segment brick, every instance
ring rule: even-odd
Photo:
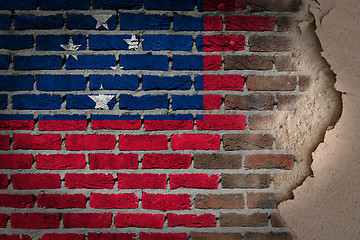
[[[35,0],[16,0],[12,1],[2,0],[0,2],[0,9],[3,10],[35,10],[37,7],[37,1]]]
[[[295,59],[293,58],[295,57],[287,56],[276,56],[274,60],[275,66],[278,72],[279,71],[297,71],[297,64]]]
[[[283,36],[265,36],[251,35],[249,38],[249,43],[250,51],[253,52],[284,52],[293,50],[292,46],[291,39],[287,37]]]
[[[139,174],[133,174],[119,173],[118,176],[118,188],[121,189],[165,189],[166,185],[166,174],[153,174],[149,173]]]
[[[262,11],[281,12],[286,12],[284,11],[294,12],[298,11],[300,7],[300,0],[288,1],[267,0],[251,0],[247,2],[251,8],[251,11]]]
[[[60,134],[44,134],[40,135],[20,134],[14,134],[14,149],[24,149],[29,150],[27,149],[36,150],[61,150],[62,141],[61,136]]]
[[[87,81],[85,77],[81,75],[37,75],[36,77],[36,81],[37,89],[41,91],[84,91],[86,88],[86,83]]]
[[[142,79],[142,84],[143,90],[189,90],[191,87],[191,77],[186,75],[180,76],[168,77],[156,76],[144,75]]]
[[[305,91],[309,90],[309,89],[311,85],[311,78],[308,76],[300,76],[299,79],[299,90],[301,91]]]
[[[61,215],[59,214],[37,213],[12,213],[10,218],[11,222],[11,228],[16,229],[58,229],[60,224],[60,219]]]
[[[105,174],[101,173],[87,174],[67,173],[65,176],[65,187],[72,189],[84,188],[87,189],[113,189],[114,185],[114,178],[112,174]]]
[[[89,232],[88,235],[88,240],[126,240],[131,240],[135,239],[136,235],[135,233],[103,233]]]
[[[255,110],[259,111],[269,110],[273,110],[275,105],[275,100],[274,96],[270,95],[258,94],[252,94],[250,95],[226,95],[225,98],[225,102],[224,102],[226,110]]]
[[[7,214],[1,213],[0,214],[0,228],[5,228],[7,227],[8,219],[9,221],[9,216]],[[0,234],[0,239],[2,239],[2,237]]]
[[[197,194],[195,200],[195,208],[200,209],[243,209],[244,207],[244,199],[243,194],[206,194],[208,195],[201,194]]]
[[[33,164],[33,156],[30,154],[0,154],[0,169],[31,169],[31,168]]]
[[[13,105],[13,109],[24,110],[49,110],[60,109],[61,107],[62,101],[62,97],[59,95],[40,94],[42,95],[29,94],[25,95],[26,94],[22,94],[18,95],[13,95],[12,97]]]
[[[94,0],[93,3],[93,8],[96,9],[111,9],[115,10],[122,9],[127,9],[132,10],[139,9],[143,7],[143,1],[141,0],[119,0]]]
[[[242,155],[227,155],[215,153],[211,154],[196,154],[194,157],[194,168],[199,169],[240,169],[242,165]]]
[[[204,173],[196,173],[194,174],[170,174],[169,180],[171,189],[182,188],[188,188],[209,189],[216,189],[218,188],[219,180],[218,175],[214,174],[215,175],[208,175]]]
[[[279,155],[267,154],[265,155],[247,155],[245,158],[245,168],[248,169],[270,169],[274,168],[279,169],[290,170],[293,168],[295,159],[294,155]]]
[[[59,0],[55,1],[43,0],[39,0],[39,9],[42,10],[69,10],[74,9],[81,10],[85,10],[89,9],[90,5],[90,2],[86,0],[79,0],[75,2],[74,2],[70,0]]]
[[[105,25],[98,26],[96,18],[92,15],[76,14],[67,14],[66,28],[70,30],[76,29],[91,30],[115,30],[117,27],[117,17],[116,15],[112,15],[106,22],[107,29],[103,26]]]
[[[66,51],[65,49],[60,46],[63,45],[67,45],[69,42],[70,38],[72,39],[74,44],[77,45],[81,45],[78,50],[86,50],[87,44],[86,36],[84,35],[40,35],[36,36],[36,50],[43,51]]]
[[[245,42],[245,36],[243,35],[200,35],[196,40],[196,46],[198,51],[201,52],[215,52],[222,51],[220,52],[227,51],[239,51],[244,50]]]
[[[115,155],[117,154],[105,154],[100,153],[96,154],[90,154],[89,157],[89,165],[91,170],[100,169],[137,169],[139,164],[138,161],[138,155],[132,153]]]
[[[168,239],[177,240],[187,240],[188,238],[188,237],[187,233],[149,233],[144,232],[140,233],[140,239],[143,240],[170,240]]]
[[[220,226],[223,227],[264,227],[268,225],[268,214],[266,213],[243,214],[234,213],[220,213]]]
[[[210,70],[214,71],[216,70],[220,70],[222,65],[222,59],[221,55],[210,55],[206,56],[203,56],[204,70]]]
[[[29,235],[21,234],[23,235],[17,234],[8,235],[6,234],[0,234],[0,239],[5,240],[31,240],[31,238]]]
[[[85,115],[40,115],[38,119],[38,127],[40,131],[69,131],[82,130],[86,130],[87,126],[87,116]]]
[[[226,30],[229,31],[272,31],[274,30],[275,22],[275,17],[271,16],[265,16],[267,17],[259,16],[230,16],[226,17]]]
[[[15,15],[14,18],[14,26],[16,30],[38,29],[61,29],[63,25],[63,17],[60,13],[56,15],[41,16],[29,15]]]
[[[126,94],[120,94],[120,96],[119,105],[120,109],[133,110],[141,110],[162,109],[168,109],[169,107],[168,98],[167,94],[161,95],[147,95],[141,96],[139,97]]]
[[[121,115],[123,116],[115,115],[91,115],[91,128],[95,130],[100,129],[122,130],[138,130],[140,129],[142,124],[141,121],[140,115]]]
[[[36,168],[38,169],[55,170],[76,169],[84,169],[86,165],[86,161],[85,156],[84,154],[61,154],[43,155],[39,154],[37,155],[36,156]]]
[[[114,107],[116,103],[116,95],[114,94],[84,95],[79,95],[67,94],[66,97],[66,109],[108,109],[112,110]],[[104,101],[108,101],[105,106],[97,106],[96,101],[91,98],[92,97],[96,97],[100,99],[103,97]]]
[[[32,91],[33,89],[34,81],[34,77],[31,75],[3,75],[1,76],[0,77],[0,90],[3,91],[22,91],[27,90]]]
[[[0,109],[7,109],[8,95],[6,94],[0,94]]]
[[[77,55],[78,60],[73,57],[71,57],[67,58],[65,67],[67,70],[82,69],[94,69],[111,70],[111,66],[112,67],[116,66],[116,59],[114,55]]]
[[[198,75],[200,76],[195,76],[195,90],[198,91],[202,90],[209,91],[221,90],[238,91],[243,91],[244,81],[244,77],[240,75],[204,75],[202,76]]]
[[[191,114],[170,114],[166,115],[145,115],[144,118],[144,126],[146,131],[172,130],[192,130],[194,125],[193,115]]]
[[[144,3],[145,9],[148,10],[163,10],[182,11],[188,11],[193,10],[195,5],[195,1],[193,0],[182,0],[174,2],[172,1],[151,0],[150,0],[145,0]]]
[[[223,27],[222,26],[223,21],[221,16],[205,16],[203,17],[204,25],[204,31],[221,31]]]
[[[122,150],[134,151],[147,150],[167,150],[168,148],[168,143],[167,136],[165,135],[120,135],[119,138],[119,149]]]
[[[279,32],[287,32],[285,31],[294,32],[299,31],[299,26],[298,28],[299,21],[292,17],[288,17],[284,16],[285,17],[278,17],[276,22],[278,29]]]
[[[0,55],[0,70],[7,70],[9,68],[10,60],[10,56],[8,55]],[[1,17],[0,20],[1,22]]]
[[[33,36],[29,35],[1,35],[0,38],[0,49],[6,49],[15,50],[28,49],[33,48],[34,44],[34,40]],[[1,7],[1,3],[0,5]]]
[[[206,232],[192,232],[191,235],[193,240],[237,240],[241,239],[242,236],[241,233],[224,233]]]
[[[190,167],[192,161],[191,159],[191,155],[189,154],[158,154],[154,153],[156,154],[146,154],[142,159],[142,169],[186,169]]]
[[[206,70],[220,70],[222,63],[221,56],[219,55],[202,56],[200,55],[173,55],[172,69],[175,70],[197,70],[201,71]]]
[[[89,78],[90,86],[90,90],[100,90],[101,86],[105,90],[133,90],[133,91],[138,89],[139,81],[139,76],[133,75],[90,75]]]
[[[85,235],[83,234],[66,233],[64,234],[50,233],[46,233],[40,238],[38,239],[41,240],[70,240],[68,239],[75,240],[85,240]]]
[[[248,76],[247,82],[247,86],[249,91],[292,91],[296,89],[297,82],[296,81],[296,77],[294,76]]]
[[[162,214],[142,214],[122,213],[118,213],[114,218],[115,223],[115,227],[120,228],[138,227],[139,228],[149,228],[162,229],[164,224],[165,218],[166,217]]]
[[[192,50],[193,40],[193,36],[189,35],[143,35],[142,37],[143,41],[142,46],[143,50],[148,51],[160,51],[164,50],[177,51],[190,51]]]
[[[174,14],[173,27],[175,32],[176,31],[200,31],[204,30],[204,19],[200,17],[196,17],[183,15]]]
[[[198,131],[199,130],[244,130],[246,126],[246,119],[244,115],[198,115],[197,118],[196,123]]]
[[[279,213],[273,213],[270,216],[270,220],[272,228],[273,227],[279,228],[286,227],[286,224],[284,220]]]
[[[32,208],[34,207],[35,197],[32,195],[22,195],[4,194],[0,194],[0,207],[19,208]]]
[[[246,7],[246,0],[202,0],[197,2],[199,11],[211,11],[222,10],[229,11],[240,10],[244,10]]]
[[[10,136],[8,135],[0,135],[0,150],[9,150],[10,148]],[[2,165],[3,165],[1,157],[0,158],[0,169]]]
[[[268,188],[270,185],[271,179],[270,175],[264,174],[223,174],[222,177],[222,187],[225,188],[253,188],[257,189]]]
[[[191,96],[181,95],[173,95],[172,98],[172,109],[175,110],[182,110],[195,109],[200,110],[204,109],[204,99],[202,95],[195,95]]]
[[[224,65],[225,63],[225,70],[272,70],[273,68],[273,57],[271,56],[248,55],[247,55],[228,55],[224,57],[225,60]]]
[[[268,149],[272,149],[273,141],[273,136],[268,134],[262,135],[264,134],[227,134],[223,136],[223,143],[224,149],[228,151],[239,150],[255,150]]]
[[[41,208],[47,208],[45,209],[54,208],[58,209],[77,208],[86,208],[86,196],[82,194],[40,194],[42,195],[38,195],[37,200],[38,206]]]
[[[13,189],[18,189],[22,190],[27,189],[57,189],[61,187],[61,179],[59,174],[13,174],[11,178],[11,181],[13,185]]]
[[[192,227],[196,228],[209,227],[215,227],[216,225],[216,219],[215,215],[211,214],[203,214],[199,215],[193,214],[186,214],[180,215],[172,213],[168,213],[168,226],[171,227]]]
[[[299,101],[301,98],[301,96],[289,95],[279,95],[281,94],[277,95],[277,108],[280,110],[285,110],[290,111],[298,109],[300,107],[299,105]]]
[[[63,213],[62,216],[63,216],[63,220],[64,228],[109,228],[111,227],[112,219],[112,213]]]
[[[58,70],[62,68],[62,58],[61,56],[49,55],[43,55],[41,56],[14,56],[14,69],[17,70]]]
[[[8,177],[7,174],[0,174],[0,189],[7,189],[7,187],[9,183]]]
[[[151,209],[164,211],[177,210],[190,210],[191,204],[191,203],[190,199],[191,195],[185,194],[151,194],[144,192],[142,198],[142,208],[145,209]]]
[[[131,209],[138,208],[139,200],[134,193],[118,194],[108,194],[92,193],[90,197],[90,206],[91,208],[104,209]]]
[[[273,124],[272,124],[274,120],[274,116],[272,115],[252,115],[247,119],[249,119],[248,121],[249,129],[254,130],[269,130],[273,128]]]
[[[254,232],[249,232],[244,235],[244,239],[247,240],[292,240],[293,238],[290,232],[270,232],[266,233]]]
[[[168,71],[168,57],[165,55],[152,55],[152,52],[147,54],[125,55],[120,55],[120,66],[121,66],[123,70],[151,70]]]
[[[171,142],[172,150],[176,151],[179,150],[220,150],[220,136],[218,135],[204,134],[187,134],[185,135],[172,135],[171,138]]]
[[[169,16],[163,15],[149,15],[127,14],[120,14],[120,30],[169,30],[171,21]]]
[[[89,35],[89,49],[92,50],[103,50],[101,51],[108,50],[129,50],[129,45],[123,40],[127,39],[131,39],[131,35]],[[138,35],[134,35],[137,37],[138,39]]]
[[[270,209],[274,209],[276,208],[279,201],[273,193],[248,193],[247,200],[248,208],[253,208]]]
[[[106,150],[113,149],[115,148],[116,140],[114,135],[106,134],[97,135],[99,134],[86,135],[81,134],[77,135],[68,135],[65,137],[66,149],[71,151],[88,150]]]

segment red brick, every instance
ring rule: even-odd
[[[244,239],[245,240],[292,240],[293,238],[291,234],[292,233],[284,232],[270,232],[266,233],[254,232],[249,232],[245,234]]]
[[[87,240],[131,240],[135,239],[136,235],[135,233],[100,233],[90,232],[89,231]]]
[[[270,175],[264,174],[223,174],[222,179],[222,187],[225,188],[257,188],[255,189],[268,188],[270,185],[271,179]]]
[[[251,11],[266,11],[279,12],[283,12],[287,11],[294,12],[298,11],[300,7],[300,0],[283,1],[275,0],[249,0],[248,3],[251,7]]]
[[[189,210],[191,206],[191,204],[190,199],[191,195],[185,194],[151,194],[144,192],[142,198],[142,207],[145,209],[151,209],[164,211],[175,210]]]
[[[149,173],[139,174],[131,174],[119,173],[118,176],[118,188],[121,189],[164,189],[166,186],[166,174],[153,174]]]
[[[225,59],[224,60],[225,70],[272,70],[273,68],[273,57],[271,56],[248,55],[228,55],[223,58]]]
[[[0,135],[0,150],[9,150],[10,148],[10,136],[8,135]]]
[[[204,21],[204,31],[221,31],[222,29],[222,17],[220,16],[205,16],[203,17]]]
[[[142,159],[142,169],[187,169],[191,165],[192,159],[191,161],[192,158],[190,154],[146,154]]]
[[[86,161],[85,156],[84,154],[58,154],[44,155],[38,154],[40,155],[36,155],[36,168],[38,169],[55,170],[78,169],[84,169],[86,165]]]
[[[220,150],[220,136],[218,135],[202,134],[187,134],[185,135],[175,135],[171,136],[171,142],[172,150],[176,151],[177,150]]]
[[[240,169],[242,165],[242,155],[237,154],[235,155],[227,155],[215,153],[211,154],[196,154],[194,157],[194,168],[199,169]]]
[[[203,75],[203,90],[205,91],[220,90],[239,91],[243,91],[244,81],[244,77],[240,75]]]
[[[66,149],[71,151],[88,150],[107,150],[114,149],[115,147],[116,141],[115,136],[111,135],[98,135],[95,134],[91,135],[67,135],[65,139],[66,147]]]
[[[34,128],[34,120],[0,120],[0,130],[33,130]]]
[[[273,128],[274,116],[272,115],[252,115],[248,118],[249,128],[251,130],[269,130]]]
[[[50,233],[46,233],[48,234],[44,234],[39,240],[73,240],[85,240],[85,235],[83,234],[78,234],[70,233],[64,234]]]
[[[140,233],[140,240],[171,240],[187,240],[188,238],[188,237],[187,233],[148,233],[142,232],[144,233]]]
[[[275,36],[269,35],[267,36],[251,35],[248,40],[251,53],[252,52],[285,52],[293,50],[293,48],[291,40],[289,37],[281,36]]]
[[[8,183],[8,178],[7,174],[0,174],[0,189],[7,189]]]
[[[138,208],[139,200],[135,194],[134,193],[114,194],[108,194],[92,193],[90,197],[90,207],[92,208],[105,209],[129,209]]]
[[[86,208],[86,196],[82,194],[42,194],[37,197],[38,206],[41,208],[55,208],[59,209],[74,208]]]
[[[288,56],[276,56],[274,61],[277,71],[295,71],[297,70],[297,66],[294,57]]]
[[[246,118],[244,115],[199,115],[203,117],[201,119],[200,121],[199,116],[198,114],[198,120],[196,121],[197,129],[200,130],[244,130],[246,126]]]
[[[149,228],[162,229],[165,221],[165,215],[161,214],[142,214],[122,213],[118,213],[115,217],[114,219],[115,223],[115,227],[120,228],[138,227],[139,228]]]
[[[257,213],[246,215],[248,214],[228,213],[220,213],[220,226],[223,227],[264,227],[268,225],[268,214],[264,213]]]
[[[37,213],[13,213],[10,218],[11,222],[11,228],[16,229],[55,229],[59,228],[61,215],[59,214]]]
[[[172,213],[168,213],[168,226],[171,227],[192,227],[196,228],[207,227],[216,227],[216,216],[211,214],[204,214],[200,215],[192,214],[186,214],[180,215]]]
[[[228,110],[250,110],[250,111],[254,110],[258,111],[273,110],[275,105],[275,100],[274,96],[270,95],[260,94],[252,94],[250,95],[226,95],[225,100],[225,109]]]
[[[270,209],[274,209],[276,208],[279,201],[275,196],[273,193],[248,193],[247,200],[248,208],[253,208]]]
[[[170,174],[169,180],[170,182],[170,187],[171,189],[180,188],[191,188],[210,189],[216,189],[218,188],[219,180],[218,175],[212,175],[208,176],[207,174],[200,173],[194,174]]]
[[[11,180],[13,185],[13,189],[56,189],[61,187],[61,179],[59,174],[13,174]]]
[[[8,221],[9,217],[7,214],[1,213],[0,214],[0,228],[6,228],[7,226]],[[0,239],[2,239],[1,236],[0,234]]]
[[[205,11],[218,10],[228,10],[226,11],[233,10],[242,10],[246,9],[246,0],[204,0],[203,2]]]
[[[71,189],[81,188],[94,189],[113,189],[114,183],[114,178],[112,174],[104,174],[100,173],[90,174],[85,174],[67,173],[65,177],[65,187],[67,187]]]
[[[195,200],[195,208],[202,209],[243,209],[244,207],[244,199],[243,194],[210,194],[206,195],[202,194],[197,194]]]
[[[63,220],[64,228],[110,228],[112,223],[112,213],[63,213]]]
[[[168,140],[166,135],[120,135],[119,140],[119,148],[120,150],[131,151],[152,150],[167,150],[168,148]]]
[[[0,234],[0,239],[3,240],[31,240],[31,237],[27,235],[23,234],[19,235],[21,234],[14,234],[10,235],[4,234]]]
[[[224,149],[228,151],[239,150],[253,150],[272,149],[273,141],[273,136],[269,134],[264,134],[266,135],[260,134],[227,134],[223,136],[223,141]]]
[[[22,195],[4,194],[0,194],[0,207],[22,208],[32,208],[34,207],[35,197],[32,195]]]
[[[275,17],[271,16],[264,17],[260,16],[229,16],[227,17],[226,18],[226,30],[229,31],[270,31],[274,30],[275,22]]]
[[[203,38],[203,45],[204,43],[203,50],[205,52],[228,51],[239,51],[244,50],[245,42],[245,36],[243,35],[204,35]]]
[[[242,239],[241,236],[242,236],[241,233],[228,233],[222,232],[224,233],[206,232],[191,232],[192,240],[238,240]]]
[[[204,110],[217,110],[221,108],[222,100],[222,95],[203,95],[203,104]]]
[[[265,154],[263,155],[249,155],[245,157],[245,168],[248,169],[264,169],[262,168],[269,169],[274,168],[281,169],[290,170],[293,168],[295,159],[294,155],[281,155]]]
[[[204,70],[211,70],[213,71],[220,70],[222,65],[222,59],[221,55],[208,55],[203,57]]]
[[[87,121],[85,120],[43,120],[38,122],[38,126],[40,131],[78,131],[83,130],[84,132],[87,128]]]
[[[96,154],[90,154],[89,156],[90,168],[91,170],[100,169],[137,169],[139,164],[138,161],[138,155],[133,153],[127,154],[118,154],[120,155],[112,154],[105,154],[100,153]]]
[[[14,134],[14,149],[18,149],[45,150],[61,150],[62,141],[61,136],[60,134],[46,134],[35,136],[37,135],[23,134]]]
[[[296,88],[297,83],[296,78],[296,76],[248,76],[247,82],[247,86],[249,91],[294,91]]]
[[[279,213],[272,213],[270,217],[270,220],[272,227],[280,227],[278,228],[286,227],[286,224],[284,220],[280,215]]]
[[[192,130],[194,125],[194,121],[192,120],[144,120],[144,127],[146,131],[152,131],[171,130]]]
[[[0,154],[0,169],[31,169],[31,168],[33,164],[33,156],[30,154]]]

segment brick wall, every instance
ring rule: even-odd
[[[296,155],[277,149],[270,127],[275,116],[280,110],[292,110],[291,103],[306,90],[309,79],[296,69],[293,63],[291,35],[296,30],[292,20],[299,8],[299,1],[294,0],[287,4],[280,1],[238,0],[184,0],[180,1],[140,0],[124,1],[116,0],[57,0],[0,0],[0,109],[0,215],[1,239],[194,239],[274,239],[287,240],[293,238],[277,211],[276,187],[272,180],[275,174],[286,173],[295,167]]]

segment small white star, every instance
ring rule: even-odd
[[[88,95],[96,104],[95,109],[102,109],[109,110],[109,108],[108,103],[117,95],[108,95],[101,94],[97,95]]]
[[[75,45],[73,42],[73,40],[71,36],[67,45],[62,44],[60,45],[64,50],[69,51],[76,51],[82,46],[80,45]],[[72,56],[77,60],[78,60],[77,55],[71,55]],[[66,55],[66,57],[67,59],[70,55]]]
[[[99,89],[102,90],[104,89],[102,83]]]
[[[132,35],[131,39],[124,39],[125,42],[129,45],[128,49],[130,50],[134,49],[132,50],[137,50],[139,46],[142,41],[142,40],[141,38],[139,42],[139,39],[136,38],[136,35]]]
[[[93,18],[97,21],[96,28],[97,29],[101,27],[102,25],[105,29],[109,30],[109,28],[107,24],[107,21],[113,16],[111,15],[93,15]]]
[[[116,70],[117,69],[117,66],[113,66],[115,67],[109,67],[113,70]],[[122,66],[121,66],[118,67],[121,71],[123,68]]]

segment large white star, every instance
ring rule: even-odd
[[[88,95],[96,104],[95,109],[102,109],[109,110],[108,103],[117,95],[110,94],[112,95],[108,95],[100,94],[98,95]]]
[[[130,50],[137,50],[139,46],[142,41],[142,40],[141,38],[139,42],[139,39],[136,38],[136,35],[132,35],[131,39],[124,39],[125,42],[129,45],[128,48]]]
[[[64,50],[69,51],[76,51],[82,46],[80,45],[75,45],[73,42],[73,40],[71,36],[67,45],[62,44],[60,45]],[[77,60],[78,60],[77,55],[71,55],[72,56]],[[66,59],[67,58],[70,56],[68,55],[66,55]]]
[[[93,18],[97,21],[96,28],[97,29],[101,27],[102,25],[105,29],[109,30],[109,28],[107,22],[112,16],[113,15],[93,15]]]

